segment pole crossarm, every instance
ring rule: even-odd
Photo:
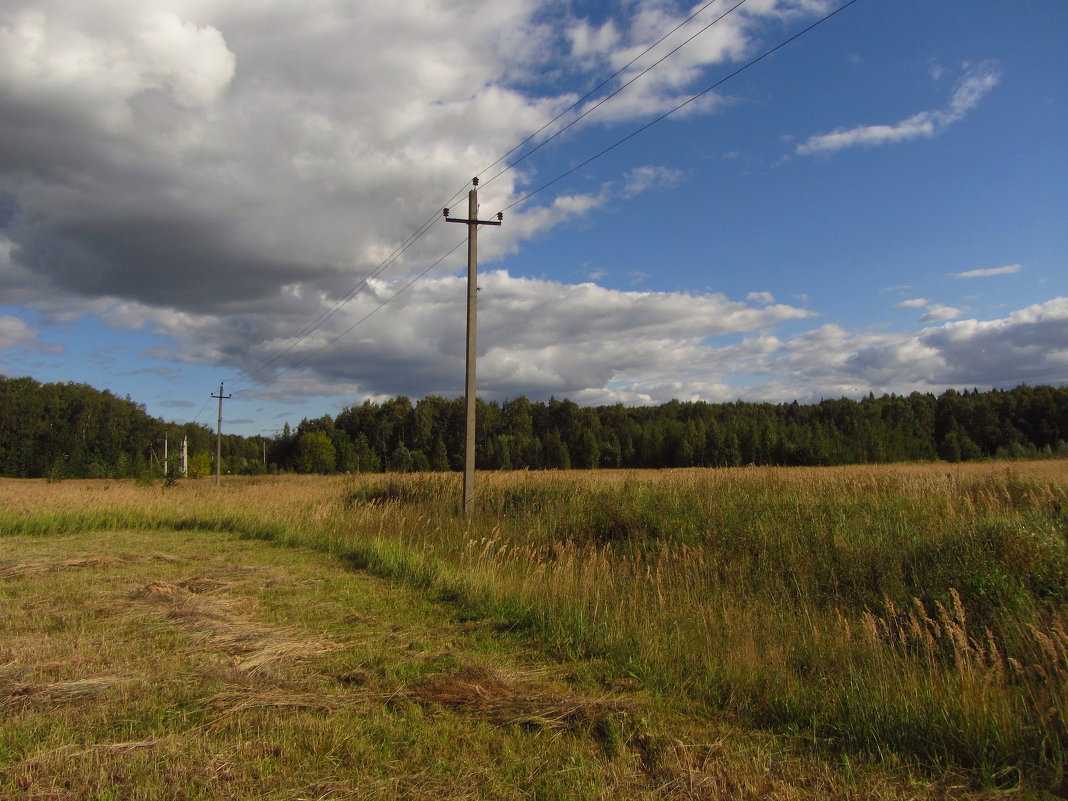
[[[479,220],[459,218],[452,218],[446,216],[444,221],[452,223],[459,223],[479,225],[487,225],[500,226],[504,223],[500,219],[494,220]]]

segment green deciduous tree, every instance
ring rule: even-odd
[[[320,429],[303,433],[298,439],[297,452],[298,468],[301,473],[310,473],[329,474],[335,472],[337,455],[336,450],[329,436]]]

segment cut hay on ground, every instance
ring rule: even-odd
[[[629,705],[618,699],[593,699],[569,694],[548,692],[519,677],[508,676],[502,672],[476,668],[469,668],[432,675],[407,691],[406,695],[419,703],[450,708],[477,715],[501,725],[532,725],[566,729],[577,729],[600,725],[611,716],[626,711]]]
[[[206,707],[216,712],[215,717],[209,721],[208,726],[213,729],[217,728],[231,716],[255,710],[276,709],[309,710],[320,712],[333,712],[338,710],[369,706],[372,699],[368,696],[340,696],[321,693],[298,693],[279,688],[272,688],[265,690],[248,688],[244,689],[217,693],[205,702]]]
[[[136,683],[138,679],[120,676],[101,676],[46,684],[34,684],[0,680],[0,707],[29,700],[40,700],[58,702],[75,702],[94,698],[114,688]]]
[[[0,579],[5,579],[37,574],[59,570],[80,568],[99,567],[113,567],[125,564],[150,562],[154,561],[175,562],[177,558],[161,553],[119,557],[109,556],[86,556],[73,558],[44,560],[9,564],[0,568]]]
[[[211,647],[232,657],[234,666],[244,673],[257,673],[280,663],[290,663],[342,649],[343,645],[321,638],[301,637],[294,631],[257,625],[243,619],[233,611],[237,602],[221,593],[230,585],[201,577],[192,577],[178,582],[152,582],[133,593],[133,600],[143,602],[162,612],[166,620],[173,622]]]

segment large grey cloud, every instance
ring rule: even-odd
[[[4,231],[16,262],[60,291],[86,298],[109,296],[184,310],[233,312],[232,303],[269,298],[284,284],[303,283],[336,292],[388,255],[444,197],[575,99],[566,78],[610,66],[682,19],[686,6],[646,0],[620,10],[627,36],[592,62],[574,46],[573,32],[589,24],[570,15],[568,4],[525,0],[487,4],[418,0],[355,4],[334,0],[297,4],[275,0],[254,5],[186,0],[109,0],[85,5],[56,0],[17,0],[0,11],[0,176],[21,209]],[[736,56],[751,44],[746,26],[808,6],[811,0],[751,4],[755,10],[720,25],[641,83],[641,102],[626,101],[612,113],[617,118],[647,114],[700,74],[701,67]],[[552,222],[525,221],[522,213],[485,255],[500,254]],[[485,191],[484,203],[500,208],[515,198],[521,174],[509,173]],[[406,256],[412,264],[440,250],[449,235],[437,229]],[[547,66],[561,81],[544,86]]]
[[[90,298],[107,295],[188,310],[228,309],[228,304],[271,296],[286,282],[341,284],[388,252],[421,220],[411,213],[455,188],[462,175],[541,119],[554,102],[526,97],[499,84],[505,46],[512,65],[520,65],[536,39],[529,3],[510,3],[466,26],[460,11],[444,3],[403,2],[356,7],[344,3],[262,4],[254,13],[203,3],[153,1],[91,4],[27,3],[3,11],[0,82],[0,170],[20,209],[6,230],[15,261],[63,291]],[[471,150],[472,126],[478,126],[482,150]],[[474,48],[479,36],[497,45]]]
[[[298,4],[275,0],[250,5],[199,0],[103,0],[88,5],[56,0],[15,0],[0,9],[0,177],[4,199],[0,238],[6,256],[0,278],[0,302],[96,312],[109,300],[177,314],[272,315],[280,337],[298,332],[323,295],[337,299],[394,250],[437,203],[576,99],[569,86],[618,63],[685,17],[686,5],[643,0],[619,10],[623,37],[593,57],[575,45],[577,31],[592,26],[571,13],[569,4],[528,0],[480,4],[423,0],[371,4],[324,0]],[[808,8],[812,0],[761,2],[700,40],[642,84],[641,103],[622,103],[613,118],[645,114],[680,91],[704,66],[735,57],[752,44],[746,26]],[[608,199],[603,187],[521,210],[482,251],[488,259],[504,254],[567,217],[595,209]],[[402,257],[393,272],[420,269],[457,234],[439,225]],[[501,208],[516,197],[525,174],[513,171],[483,190],[484,205]],[[632,194],[650,185],[653,167],[617,191]],[[236,342],[213,353],[240,364],[242,351]],[[234,329],[258,329],[258,321],[231,320]],[[185,355],[204,352],[189,338]]]

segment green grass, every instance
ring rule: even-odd
[[[5,540],[0,598],[7,612],[0,629],[0,797],[13,799],[314,798],[626,798],[649,793],[649,783],[626,754],[610,759],[596,733],[578,726],[512,724],[511,714],[529,718],[555,696],[593,705],[558,678],[511,662],[499,645],[445,615],[412,593],[351,572],[338,562],[313,552],[279,549],[218,534],[157,529],[150,532],[117,531]],[[496,679],[497,707],[469,710],[422,690],[426,677],[448,678],[463,691],[463,676]],[[541,689],[529,709],[500,688],[536,685]]]
[[[688,472],[658,483],[637,474],[602,484],[542,477],[524,484],[492,484],[482,491],[478,523],[459,531],[431,487],[391,490],[389,514],[434,522],[361,542],[352,549],[358,564],[450,600],[475,616],[496,617],[531,631],[556,654],[602,657],[668,696],[678,695],[754,724],[805,737],[825,749],[881,755],[918,762],[936,772],[946,764],[965,769],[976,786],[1066,789],[1068,663],[1064,613],[1068,599],[1068,546],[1064,481],[1030,480],[1004,470],[968,477],[885,471],[802,473],[762,471]]]
[[[458,516],[456,476],[234,481],[220,491],[192,481],[168,490],[72,481],[0,517],[0,532],[10,539],[131,527],[157,532],[184,532],[195,542],[215,531],[338,555],[344,564],[389,580],[477,625],[485,641],[497,642],[505,630],[549,657],[641,687],[660,714],[688,721],[729,720],[749,731],[766,730],[825,767],[879,762],[897,775],[920,769],[937,788],[962,779],[977,793],[1066,793],[1068,681],[1068,503],[1064,462],[1035,465],[973,465],[948,472],[937,466],[803,470],[758,469],[574,474],[503,474],[482,477],[475,517]],[[623,742],[632,759],[643,735],[635,729],[611,735],[613,717],[593,739]]]
[[[838,765],[794,750],[787,741],[740,729],[727,721],[671,712],[606,660],[546,661],[526,639],[492,624],[460,621],[421,594],[348,569],[340,560],[307,549],[284,548],[227,533],[159,528],[8,537],[0,543],[0,601],[8,612],[0,620],[0,799],[641,799],[803,799],[982,798],[865,764]]]

